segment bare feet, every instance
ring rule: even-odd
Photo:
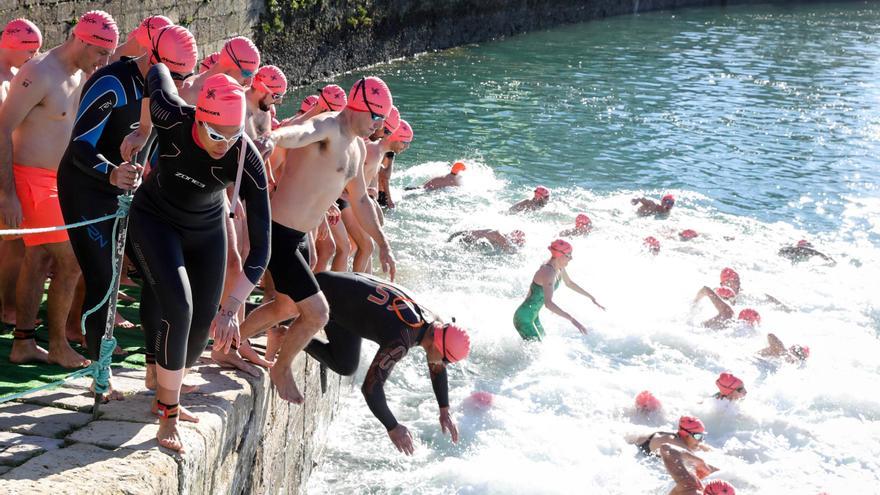
[[[134,329],[137,325],[131,322],[124,318],[121,314],[117,312],[114,323],[115,327],[126,329]]]
[[[229,353],[223,353],[222,351],[212,350],[211,357],[221,368],[232,368],[240,370],[254,377],[259,377],[261,373],[258,368],[244,360],[236,350],[230,350]]]
[[[277,390],[280,397],[295,404],[302,404],[304,399],[297,387],[293,375],[291,367],[284,367],[275,365],[270,370],[270,377],[273,384]]]
[[[48,362],[70,369],[81,368],[89,365],[91,361],[87,359],[72,349],[66,341],[61,345],[50,345],[50,349],[48,355]]]
[[[261,356],[258,352],[251,347],[249,341],[245,340],[239,347],[239,354],[245,359],[257,365],[268,369],[272,366],[273,362],[268,361]]]
[[[179,415],[177,419],[184,421],[195,423],[199,423],[199,418],[182,406],[178,406]],[[154,415],[158,415],[158,404],[156,399],[153,399],[151,407],[151,411]],[[162,421],[160,418],[160,423]]]
[[[270,328],[267,332],[267,340],[265,358],[270,361],[274,361],[283,341],[283,338],[288,328],[287,326],[280,325]]]
[[[178,428],[178,417],[165,419],[166,418],[159,418],[159,427],[156,438],[160,446],[179,452],[180,454],[184,454],[185,452],[180,434]]]
[[[16,364],[23,364],[36,362],[49,363],[49,355],[47,351],[36,344],[36,340],[19,340],[13,342],[9,357],[9,362]]]

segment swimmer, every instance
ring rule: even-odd
[[[714,329],[721,329],[733,318],[734,312],[731,305],[737,295],[731,288],[722,286],[714,291],[707,286],[703,286],[698,292],[693,302],[694,306],[704,297],[708,298],[718,312],[717,315],[701,323],[702,326]]]
[[[412,187],[407,187],[406,190],[411,190],[423,188],[428,191],[451,187],[457,187],[462,185],[462,177],[460,174],[466,170],[466,165],[462,162],[455,162],[452,166],[449,173],[443,176],[433,178],[424,183],[422,186]]]
[[[688,241],[697,238],[699,235],[695,230],[691,229],[685,229],[678,233],[680,241]]]
[[[720,274],[720,285],[723,287],[727,287],[734,291],[736,295],[742,295],[740,275],[733,269],[729,267],[725,267]],[[764,293],[764,301],[772,303],[781,309],[788,312],[793,311],[790,307],[772,295]]]
[[[814,255],[829,263],[830,267],[836,265],[836,261],[830,257],[816,250],[812,244],[806,240],[799,240],[795,246],[785,246],[778,251],[778,255],[788,259],[795,263],[810,260]]]
[[[379,205],[389,208],[394,208],[395,204],[391,196],[390,179],[393,172],[393,166],[397,151],[393,150],[387,152],[383,158],[377,177],[378,181],[378,192],[376,200]],[[401,129],[402,125],[400,125],[390,138],[393,141],[398,142],[406,146],[398,152],[404,152],[412,143],[406,139],[413,136],[411,128],[407,129],[405,128]],[[406,122],[401,119],[401,123]]]
[[[285,74],[279,68],[273,65],[266,65],[259,68],[254,78],[254,82],[247,90],[246,95],[247,107],[246,132],[253,140],[272,130],[272,123],[271,108],[275,105],[282,105],[288,84]]]
[[[7,98],[0,109],[0,222],[11,228],[32,228],[60,226],[65,224],[58,201],[57,171],[75,123],[80,94],[89,74],[106,64],[117,44],[118,30],[111,16],[104,11],[91,11],[82,15],[73,30],[73,35],[61,45],[35,57],[22,66],[12,81]],[[69,368],[88,366],[89,362],[70,347],[65,337],[65,327],[80,271],[66,231],[24,235],[25,255],[16,289],[16,325],[10,359],[13,363],[50,362]],[[38,346],[35,340],[35,322],[43,291],[44,264],[50,259],[54,262],[52,280],[49,289],[49,353]]]
[[[300,107],[296,114],[298,116],[308,113],[312,110],[318,105],[319,99],[318,95],[307,95],[301,102]]]
[[[786,348],[780,339],[773,333],[767,334],[768,347],[760,350],[758,354],[763,357],[776,358],[780,358],[791,364],[802,364],[810,357],[810,347],[795,344],[788,348]]]
[[[449,412],[447,365],[466,359],[470,350],[470,339],[466,330],[454,323],[447,323],[413,300],[406,289],[366,274],[323,272],[314,275],[329,305],[329,318],[325,328],[327,344],[313,338],[305,349],[308,354],[332,370],[344,376],[353,375],[358,369],[362,339],[368,339],[380,345],[368,369],[361,390],[369,408],[385,428],[391,441],[400,452],[410,456],[414,453],[413,439],[407,428],[397,422],[386,401],[384,386],[394,367],[413,347],[424,348],[433,389],[439,409],[439,420],[442,431],[450,434],[453,443],[458,443],[458,429]]]
[[[658,255],[660,251],[661,247],[659,240],[652,236],[647,236],[643,241],[643,248],[649,253],[654,255]]]
[[[494,229],[482,229],[474,230],[460,231],[452,234],[446,241],[449,242],[456,238],[461,242],[467,245],[472,245],[480,240],[485,240],[494,248],[508,254],[512,254],[518,251],[525,243],[525,233],[520,230],[514,230],[506,234]]]
[[[667,432],[661,431],[655,432],[647,436],[636,437],[633,444],[637,446],[641,453],[646,456],[657,455],[659,449],[665,445],[672,445],[690,451],[700,450],[705,451],[713,450],[703,443],[706,435],[705,427],[701,420],[695,417],[689,416],[681,416],[679,420],[677,432]]]
[[[671,444],[664,444],[659,448],[658,452],[669,474],[675,483],[675,487],[670,491],[668,495],[735,495],[735,489],[728,483],[721,480],[712,480],[703,485],[701,480],[718,469],[710,465],[687,449]]]
[[[550,190],[543,186],[537,186],[534,191],[534,195],[532,199],[523,200],[511,206],[508,212],[511,213],[517,213],[529,211],[535,211],[544,208],[550,200]]]
[[[675,202],[674,196],[671,194],[666,194],[661,198],[660,205],[650,199],[642,197],[640,198],[634,198],[631,200],[631,204],[636,205],[640,205],[636,213],[639,216],[649,216],[653,215],[660,216],[667,216],[670,212]]]
[[[598,303],[594,297],[571,280],[565,269],[572,259],[572,246],[566,241],[558,239],[550,243],[551,258],[539,268],[533,277],[527,297],[514,313],[514,326],[524,340],[542,340],[545,334],[544,329],[539,319],[540,308],[544,307],[570,321],[582,334],[586,334],[588,330],[579,321],[559,307],[553,300],[553,294],[561,282],[565,282],[566,286],[578,293],[590,299],[599,309],[606,310],[603,306]]]
[[[732,401],[731,402],[743,399],[746,397],[747,391],[742,380],[738,378],[729,372],[722,372],[719,376],[715,383],[719,391],[719,392],[713,395],[715,399]]]
[[[153,15],[142,20],[138,27],[131,31],[127,37],[125,42],[119,45],[110,57],[109,63],[113,63],[122,59],[122,57],[139,57],[148,53],[151,48],[158,33],[162,28],[173,24],[170,18],[162,15]]]
[[[199,63],[199,67],[198,74],[202,74],[207,71],[215,65],[219,61],[220,55],[220,51],[211,54],[207,56]]]
[[[588,235],[592,231],[593,227],[591,219],[586,214],[582,213],[577,215],[574,228],[567,229],[562,231],[557,235],[560,237],[580,237]]]
[[[394,105],[385,120],[382,128],[376,130],[368,139],[369,142],[376,142],[384,138],[390,137],[399,126],[401,117],[399,110]]]
[[[662,404],[649,390],[644,390],[637,395],[634,400],[636,411],[642,414],[652,414],[656,413],[662,409]]]

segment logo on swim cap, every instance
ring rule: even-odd
[[[118,30],[115,22],[110,14],[99,10],[95,10],[84,13],[80,18],[73,30],[74,36],[86,43],[103,48],[111,51],[116,49],[118,38]]]
[[[42,45],[42,36],[37,26],[27,19],[22,18],[18,18],[9,22],[0,36],[0,48],[5,48],[13,50],[38,50]]]
[[[573,250],[571,244],[566,241],[562,239],[557,239],[552,242],[548,248],[551,252],[551,256],[554,258],[565,256],[571,259],[571,254]]]
[[[393,99],[390,90],[385,82],[379,78],[374,76],[370,76],[359,79],[351,89],[348,99],[347,107],[354,111],[365,112],[371,112],[382,117],[387,117],[393,105]]]

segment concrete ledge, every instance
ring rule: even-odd
[[[294,364],[298,384],[307,399],[304,406],[291,405],[277,397],[264,370],[259,378],[205,364],[194,368],[186,383],[200,383],[199,391],[184,397],[181,403],[199,418],[199,423],[181,423],[186,452],[182,456],[159,447],[155,439],[159,421],[149,412],[153,394],[143,389],[144,372],[114,370],[115,385],[126,394],[126,399],[101,406],[101,418],[92,421],[86,380],[74,381],[59,389],[38,393],[19,402],[0,406],[0,493],[42,493],[55,495],[71,493],[116,494],[152,494],[301,493],[311,471],[319,461],[327,428],[332,420],[341,389],[348,389],[348,382],[330,372],[327,393],[321,395],[318,364],[302,355]]]

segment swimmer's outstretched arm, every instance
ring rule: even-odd
[[[300,148],[329,138],[333,130],[334,126],[326,122],[326,119],[311,119],[301,123],[282,127],[266,134],[267,140],[275,146],[285,148]]]
[[[599,304],[595,298],[589,293],[578,285],[568,276],[567,272],[564,268],[561,273],[566,286],[578,293],[590,299],[593,303],[595,305],[604,311],[606,308]]]
[[[554,286],[554,278],[555,274],[553,270],[544,265],[539,270],[533,280],[542,286],[544,293],[544,306],[552,312],[568,320],[583,334],[587,334],[587,329],[578,321],[572,316],[557,306],[553,300]]]
[[[443,433],[450,433],[453,443],[457,443],[459,437],[457,427],[449,413],[448,384],[448,379],[446,366],[442,364],[435,365],[430,363],[428,365],[433,390],[439,406],[439,420]]]

